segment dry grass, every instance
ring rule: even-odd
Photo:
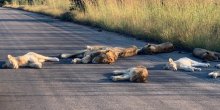
[[[161,41],[171,41],[177,44],[181,44],[185,46],[190,48],[195,47],[200,47],[212,49],[220,51],[220,45],[217,44],[220,42],[220,2],[215,1],[211,0],[164,0],[164,3],[162,5],[161,0],[122,0],[119,3],[118,0],[99,0],[97,5],[91,4],[90,0],[86,0],[86,13],[81,13],[77,14],[76,19],[83,22],[89,22],[95,25],[98,25],[104,28],[111,30],[121,31],[139,37],[149,38]]]
[[[98,3],[92,3],[92,0],[84,0],[86,8],[84,12],[74,11],[74,20],[81,22],[84,22],[110,30],[121,32],[135,36],[135,37],[153,39],[159,41],[169,41],[173,42],[178,45],[182,45],[187,48],[200,47],[220,51],[220,45],[217,44],[220,42],[220,0],[96,0]],[[57,1],[49,4],[51,5],[47,5],[41,6],[42,5],[25,6],[25,9],[32,11],[43,12],[54,15],[58,16],[62,13],[66,12],[70,3],[65,0],[55,0]],[[59,8],[60,4],[67,4],[60,7]],[[63,1],[60,3],[56,2],[58,1]]]

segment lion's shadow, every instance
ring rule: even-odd
[[[112,81],[112,78],[110,77],[114,76],[113,73],[109,72],[108,73],[104,73],[103,75],[105,78],[104,79],[100,79],[99,82],[102,83],[106,82],[105,83],[107,82],[112,83],[129,83],[131,82],[127,80],[121,81],[115,81],[117,82]]]
[[[2,70],[2,67],[5,63],[5,61],[0,61],[0,67]]]

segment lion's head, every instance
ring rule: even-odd
[[[135,72],[134,70],[135,73],[134,74],[130,79],[130,81],[135,82],[137,82],[142,83],[146,81],[148,77],[148,72],[146,68],[147,67],[145,67],[141,65],[139,66],[137,66]]]
[[[101,53],[93,58],[92,63],[99,63],[110,64],[114,63],[117,59],[117,56],[115,52],[111,50],[107,50],[107,51]]]
[[[155,44],[151,44],[149,43],[147,44],[142,48],[139,50],[138,49],[138,54],[151,54],[155,52],[157,48],[156,48]]]
[[[18,63],[16,59],[16,58],[11,55],[8,55],[7,57],[7,61],[6,59],[5,64],[2,65],[2,68],[17,69],[19,68]]]
[[[218,60],[218,55],[217,57],[214,53],[210,52],[206,52],[203,54],[202,55],[203,60],[211,61],[216,60]]]
[[[165,66],[164,69],[166,69],[176,71],[177,69],[177,64],[172,60],[174,59],[169,58],[169,60]]]

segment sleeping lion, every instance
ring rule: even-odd
[[[135,66],[137,67],[128,68],[130,69],[121,70],[117,70],[113,71],[113,75],[115,76],[112,76],[112,81],[117,81],[128,80],[132,82],[137,82],[142,83],[146,81],[148,77],[148,72],[146,68],[147,67],[141,66]]]
[[[127,48],[117,47],[105,46],[101,46],[97,45],[99,46],[87,46],[87,49],[90,50],[111,50],[116,52],[116,55],[117,53],[119,57],[129,57],[137,55],[138,49],[137,47],[133,45],[133,46]]]
[[[195,48],[193,51],[193,56],[194,56],[203,60],[208,61],[218,61],[220,58],[220,53],[212,51],[210,51],[205,49],[199,48]]]
[[[211,72],[207,75],[213,78],[215,78],[220,77],[220,71],[215,71]]]
[[[79,63],[86,64],[90,63],[97,64],[111,64],[115,62],[116,62],[116,61],[118,58],[118,56],[114,51],[110,50],[90,50],[86,51],[82,53],[77,55],[72,61],[72,63],[77,64],[81,64]]]
[[[127,48],[116,47],[104,46],[87,46],[85,50],[83,50],[79,51],[74,54],[61,54],[60,57],[63,58],[73,58],[72,63],[81,63],[85,64],[89,63],[93,63],[98,64],[96,63],[103,64],[110,64],[115,63],[119,56],[120,57],[128,57],[136,55],[137,53],[138,48],[135,46],[134,46]]]
[[[166,43],[156,44],[150,44],[150,43],[146,45],[138,51],[139,56],[140,55],[147,54],[151,54],[164,53],[171,52],[175,49],[174,48],[173,44],[169,42],[164,42]]]
[[[174,59],[169,58],[169,60],[165,66],[164,69],[168,69],[170,70],[177,71],[178,69],[187,71],[192,72],[196,71],[200,71],[203,69],[199,68],[196,67],[208,67],[211,65],[208,63],[202,63],[198,62],[186,57],[182,57],[184,58],[181,58],[175,61],[172,60]]]
[[[53,61],[58,62],[59,60],[58,58],[54,57],[49,57],[38,54],[33,52],[30,52],[22,56],[15,57],[11,55],[8,55],[5,64],[2,65],[2,68],[17,69],[20,67],[28,67],[35,68],[39,69],[42,68],[42,63],[46,61]]]

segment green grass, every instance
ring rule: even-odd
[[[189,48],[200,47],[220,51],[220,44],[219,46],[220,38],[220,0],[95,0],[98,2],[94,4],[95,3],[90,2],[93,0],[84,0],[86,8],[85,7],[85,12],[76,10],[68,13],[71,13],[70,19],[74,19],[74,21],[85,23],[104,28],[108,30],[119,32],[131,35],[138,38],[147,39],[152,39],[158,41],[170,41],[174,43],[178,46],[184,46],[185,48]],[[57,0],[54,3],[53,0],[46,0],[47,2],[43,5],[27,5],[22,4],[25,10],[44,13],[56,16],[60,16],[67,12],[70,6],[69,0]],[[13,7],[22,5],[14,2],[11,6]]]

